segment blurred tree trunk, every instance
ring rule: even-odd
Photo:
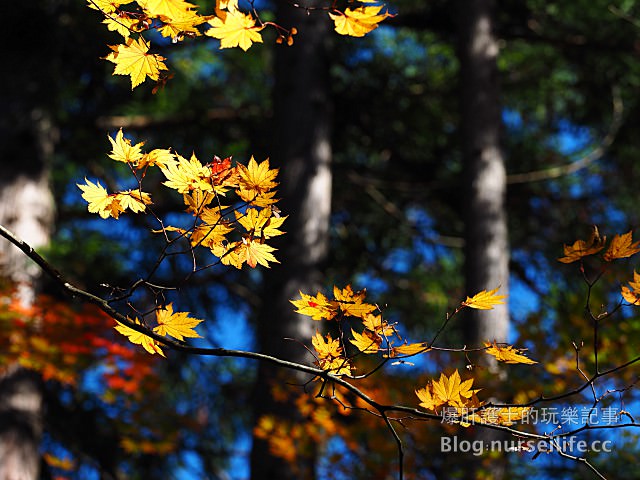
[[[51,72],[49,63],[43,60],[50,51],[51,45],[36,37],[28,39],[18,47],[6,51],[4,60],[12,69],[0,78],[0,98],[4,112],[0,120],[0,223],[12,231],[36,249],[49,243],[54,219],[54,204],[49,181],[49,166],[57,134],[45,106],[51,102],[53,81],[47,74]],[[0,372],[0,480],[34,480],[40,477],[40,442],[43,426],[43,386],[40,377],[34,372],[13,365]],[[38,267],[27,259],[18,249],[3,241],[0,245],[0,277],[16,288],[17,299],[27,308],[34,302],[40,275]],[[52,23],[46,16],[49,11],[42,5],[30,2],[23,7],[13,6],[2,10],[10,38],[19,35],[26,24],[34,23],[42,26],[45,38],[49,31],[44,28]]]
[[[288,218],[284,225],[285,234],[279,242],[277,256],[281,263],[265,273],[261,312],[258,327],[259,346],[263,352],[296,362],[309,363],[313,360],[300,342],[308,343],[316,328],[307,318],[296,314],[289,300],[298,296],[298,291],[312,292],[321,287],[322,272],[328,249],[331,200],[331,155],[330,132],[331,105],[329,89],[329,58],[327,41],[330,28],[328,16],[281,4],[277,22],[286,27],[295,26],[299,32],[292,47],[278,46],[275,57],[274,118],[274,140],[272,164],[280,167],[279,207]],[[309,479],[314,477],[314,453],[307,451],[307,458],[293,466],[269,454],[267,442],[254,438],[251,460],[252,479]],[[291,376],[284,381],[270,365],[260,364],[256,386],[254,415],[257,420],[264,415],[273,415],[295,422],[299,420],[294,404],[273,401],[270,389],[274,382],[282,385],[285,381],[302,384],[309,378]]]
[[[46,245],[50,239],[54,216],[54,204],[49,183],[48,162],[52,156],[55,131],[47,117],[42,111],[35,109],[28,112],[19,112],[15,115],[9,115],[11,122],[1,122],[0,167],[3,173],[0,182],[0,223],[12,231],[36,249]],[[0,480],[31,480],[39,478],[39,448],[43,425],[43,396],[41,380],[37,374],[14,365],[0,374]],[[38,267],[26,259],[23,253],[6,242],[0,242],[0,275],[16,288],[15,295],[22,306],[29,307],[34,303],[40,273]],[[11,101],[2,103],[11,106]]]
[[[508,294],[509,262],[507,215],[505,202],[506,192],[506,174],[504,157],[501,147],[501,107],[497,61],[499,47],[493,32],[493,11],[494,5],[492,0],[459,0],[457,5],[461,101],[461,135],[463,150],[466,201],[465,206],[465,288],[468,295],[500,286],[500,294]],[[507,342],[509,323],[509,311],[506,303],[490,311],[468,310],[464,325],[465,344],[469,347],[482,346],[484,341]],[[504,477],[504,462],[492,458],[488,467],[490,478],[499,479]],[[488,368],[494,378],[504,379],[504,371],[499,371],[496,362],[488,362],[483,365]],[[467,468],[468,478],[477,478],[478,459],[472,459]],[[486,440],[496,439],[492,430],[478,431],[479,438]]]

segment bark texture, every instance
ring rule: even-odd
[[[465,273],[467,293],[471,295],[485,289],[491,289],[501,286],[500,294],[508,294],[509,282],[509,253],[506,203],[506,174],[504,156],[501,146],[501,108],[497,65],[498,45],[492,30],[493,1],[489,0],[466,0],[458,3],[461,106],[461,130],[466,180],[465,229]],[[506,303],[490,311],[470,311],[470,322],[465,324],[467,341],[470,346],[476,346],[487,340],[506,341],[509,327],[509,311]]]
[[[49,183],[48,162],[52,157],[56,133],[46,114],[36,108],[26,112],[17,112],[12,120],[0,123],[0,167],[3,173],[0,183],[0,223],[12,231],[36,249],[46,245],[50,239],[54,216],[54,204]],[[40,474],[40,461],[39,448],[43,425],[43,393],[41,381],[37,374],[14,365],[0,372],[0,480],[36,480]],[[33,304],[39,283],[40,272],[37,266],[26,259],[22,252],[7,242],[0,242],[0,276],[17,289],[15,294],[20,302],[27,307]]]
[[[293,361],[311,363],[313,359],[299,342],[308,342],[315,330],[308,318],[296,314],[289,300],[295,298],[300,290],[307,292],[319,289],[329,244],[329,225],[331,205],[331,155],[330,130],[331,106],[328,81],[329,63],[327,36],[330,26],[326,15],[308,14],[302,9],[285,4],[281,6],[277,22],[283,25],[295,25],[299,32],[292,47],[277,47],[275,58],[274,111],[274,143],[272,163],[280,167],[279,208],[289,217],[284,225],[285,235],[279,240],[277,256],[281,263],[265,273],[263,301],[258,328],[260,350]],[[313,451],[305,460],[292,465],[270,455],[266,442],[255,438],[251,458],[252,480],[276,479],[281,480],[314,478]],[[263,363],[259,368],[256,390],[255,416],[274,415],[295,422],[300,420],[294,406],[288,402],[275,402],[269,393],[273,382],[305,383],[309,378],[296,377],[280,378],[273,368]]]
[[[500,294],[509,294],[509,254],[506,200],[506,173],[504,156],[501,146],[501,107],[497,60],[499,49],[493,30],[493,14],[494,4],[492,0],[459,0],[457,4],[458,32],[458,54],[460,62],[461,118],[461,138],[463,149],[466,200],[465,207],[465,286],[468,296],[500,286]],[[467,347],[481,347],[485,341],[506,342],[509,328],[509,311],[506,303],[488,311],[468,309],[464,324],[464,337]],[[497,480],[505,477],[506,462],[504,458],[487,458],[485,462],[476,457],[465,459],[465,478],[490,478]],[[492,375],[486,376],[485,386],[491,381],[506,381],[506,373],[490,356],[482,366]],[[474,439],[487,442],[504,438],[498,433],[487,429],[477,431]]]

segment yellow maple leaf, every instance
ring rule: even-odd
[[[366,330],[361,334],[352,329],[351,328],[351,332],[353,337],[350,341],[360,352],[368,354],[373,354],[379,352],[379,346],[382,340],[380,337]]]
[[[289,300],[297,308],[296,312],[303,315],[310,316],[313,320],[332,319],[336,312],[336,309],[321,292],[318,292],[316,296],[309,295],[299,292],[301,298],[297,300]]]
[[[576,240],[571,246],[567,245],[563,246],[564,253],[564,257],[558,258],[558,261],[565,263],[571,263],[579,260],[586,256],[592,255],[603,249],[606,241],[606,236],[602,237],[600,235],[597,227],[593,225],[591,235],[587,241],[583,240]]]
[[[379,14],[385,5],[363,5],[354,9],[348,8],[343,12],[336,10],[335,13],[329,12],[329,15],[334,22],[336,32],[342,35],[346,35],[356,37],[361,37],[377,28],[379,23],[388,17],[394,16],[386,12]],[[361,2],[364,3],[376,3],[374,2]]]
[[[165,58],[157,54],[152,54],[148,53],[150,43],[146,42],[142,37],[137,40],[129,38],[124,45],[109,46],[113,50],[105,59],[112,62],[116,65],[113,74],[116,75],[128,75],[131,77],[132,89],[139,85],[148,77],[153,80],[158,81],[161,70],[168,70],[164,62]]]
[[[507,297],[504,295],[498,295],[495,293],[499,290],[499,286],[498,288],[488,291],[484,290],[480,292],[472,297],[468,297],[462,304],[464,306],[476,309],[487,310],[493,309],[494,306],[500,304],[504,304],[503,299]]]
[[[428,410],[436,411],[437,408],[444,403],[440,398],[433,395],[432,385],[428,384],[427,386],[419,389],[415,391],[420,401],[419,405],[424,408]]]
[[[441,402],[454,406],[465,406],[477,390],[472,390],[473,378],[462,381],[457,369],[448,377],[442,373],[438,381],[432,381],[433,393]]]
[[[196,12],[188,11],[172,18],[161,16],[163,23],[159,30],[160,34],[165,37],[172,38],[174,42],[182,40],[185,36],[194,37],[202,35],[196,27],[201,24],[212,18],[198,15]]]
[[[92,9],[99,10],[104,13],[107,14],[115,12],[121,5],[132,3],[135,0],[87,0],[87,6]]]
[[[178,18],[187,14],[192,10],[196,8],[196,5],[187,2],[183,0],[137,0],[137,2],[145,11],[149,16],[156,17],[164,16],[170,19]]]
[[[269,158],[258,164],[252,156],[247,166],[239,164],[238,169],[240,191],[238,193],[243,200],[259,205],[254,201],[256,198],[272,192],[269,192],[278,185],[275,179],[278,173],[279,169],[270,169],[269,162]]]
[[[317,330],[316,333],[312,338],[312,343],[317,353],[317,364],[321,369],[329,371],[335,375],[351,375],[351,366],[349,361],[342,354],[342,349],[338,339],[332,339],[330,334],[326,335],[326,340]]]
[[[392,349],[392,356],[401,355],[411,356],[417,354],[424,353],[430,350],[428,347],[427,343],[421,342],[423,343],[403,344],[405,345],[394,346]]]
[[[109,217],[118,218],[123,209],[120,203],[116,197],[116,195],[108,194],[107,190],[98,181],[94,183],[85,178],[86,185],[78,184],[77,185],[82,191],[82,198],[88,202],[88,211],[91,213],[98,213],[101,217],[105,219]]]
[[[141,169],[146,167],[157,166],[165,169],[167,164],[175,160],[175,156],[170,150],[166,149],[155,149],[150,152],[144,154],[138,161],[135,168]]]
[[[201,338],[201,336],[193,329],[204,320],[189,317],[189,312],[173,312],[172,302],[162,308],[156,310],[157,325],[153,330],[156,334],[164,336],[169,335],[181,341],[186,337],[191,338]]]
[[[389,325],[387,321],[382,319],[382,315],[367,314],[363,319],[363,325],[369,330],[383,337],[388,337],[393,335],[397,333],[394,327]]]
[[[352,289],[351,285],[347,285],[344,289],[340,290],[336,285],[333,291],[335,300],[337,301],[341,310],[347,315],[364,319],[369,314],[375,310],[377,306],[367,303],[362,302],[366,296],[366,290],[359,291],[354,293]]]
[[[138,213],[146,210],[146,205],[152,204],[149,194],[142,192],[139,190],[128,190],[116,194],[115,197],[118,200],[123,211],[128,209],[135,213]]]
[[[622,285],[621,290],[621,294],[625,301],[632,305],[640,305],[640,293],[631,290],[627,287]]]
[[[109,136],[107,137],[112,145],[112,152],[107,155],[114,160],[126,163],[130,163],[136,165],[143,156],[141,149],[144,144],[144,142],[137,143],[136,145],[132,145],[130,140],[124,137],[122,128],[120,128],[114,139]]]
[[[242,242],[237,250],[239,257],[245,261],[250,267],[254,268],[259,264],[265,267],[269,268],[270,266],[268,262],[279,263],[277,259],[272,254],[276,249],[262,242],[252,239],[243,238]]]
[[[183,198],[184,202],[187,207],[186,211],[192,213],[196,216],[200,216],[207,207],[216,197],[213,193],[209,192],[204,192],[201,190],[193,190],[192,192],[183,194]]]
[[[226,14],[223,18],[217,16],[207,22],[212,26],[204,33],[221,41],[220,49],[226,48],[239,47],[246,51],[254,42],[262,43],[262,38],[260,32],[264,26],[256,26],[255,19],[251,15],[240,12],[237,7],[237,0],[230,0],[226,6]]]
[[[640,275],[634,269],[634,277],[633,281],[629,282],[631,289],[626,286],[622,286],[621,293],[624,299],[629,303],[633,305],[640,305]]]
[[[607,262],[617,259],[630,257],[640,251],[640,241],[632,242],[632,231],[630,231],[625,234],[621,235],[616,234],[612,240],[608,248],[603,257]]]
[[[127,40],[132,32],[139,32],[143,29],[138,19],[122,15],[110,15],[101,22],[106,25],[109,31],[114,31],[123,36]]]
[[[132,344],[140,344],[145,350],[151,354],[155,354],[157,353],[164,357],[165,356],[157,341],[152,338],[129,327],[117,321],[118,325],[115,328],[118,332],[126,336]],[[128,319],[137,324],[141,325],[140,321],[136,318],[132,320]]]
[[[486,353],[495,357],[498,361],[510,364],[535,364],[537,362],[523,355],[522,354],[520,349],[516,349],[510,345],[501,346],[494,343],[485,342],[486,349]]]
[[[194,190],[200,190],[204,192],[213,192],[213,188],[209,180],[211,173],[210,168],[206,167],[196,158],[194,153],[189,161],[177,154],[177,161],[167,162],[164,167],[160,167],[162,172],[167,179],[163,184],[168,187],[176,190],[180,193],[185,194],[192,192]]]
[[[276,251],[276,249],[255,239],[247,238],[243,238],[242,241],[233,242],[226,245],[213,245],[211,249],[214,254],[219,257],[222,263],[226,265],[232,265],[241,270],[243,264],[246,262],[250,267],[255,268],[258,264],[271,268],[268,262],[279,263],[271,252]]]
[[[203,208],[199,215],[203,222],[193,232],[190,243],[194,246],[200,245],[212,249],[217,245],[222,245],[226,240],[226,235],[234,229],[229,222],[222,219],[219,209]]]
[[[235,213],[236,218],[241,225],[254,237],[265,239],[284,234],[279,228],[287,217],[278,217],[272,216],[272,208],[265,208],[260,210],[253,208],[248,208],[244,214],[237,211]]]

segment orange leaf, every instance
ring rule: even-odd
[[[603,257],[605,261],[611,261],[617,259],[630,257],[640,251],[640,241],[632,242],[632,231],[630,231],[622,235],[615,235]]]
[[[640,305],[640,275],[634,269],[634,280],[629,283],[629,287],[625,286],[621,287],[621,293],[624,299],[629,303],[633,305]]]
[[[565,263],[571,263],[579,260],[586,256],[592,255],[602,250],[606,241],[606,236],[601,238],[597,227],[593,225],[591,235],[587,241],[581,240],[577,240],[572,246],[564,245],[564,257],[558,258],[558,261]]]
[[[369,314],[375,310],[377,306],[363,302],[366,295],[366,290],[359,291],[354,293],[350,284],[343,289],[341,290],[334,286],[334,298],[338,303],[341,310],[347,315],[364,319]]]

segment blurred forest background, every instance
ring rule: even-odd
[[[39,232],[26,238],[74,282],[101,296],[128,285],[152,268],[162,243],[152,237],[142,216],[103,221],[89,215],[76,184],[86,177],[106,179],[108,185],[130,186],[130,173],[107,158],[109,139],[120,128],[150,149],[173,147],[185,157],[192,151],[204,162],[216,155],[246,162],[251,155],[281,168],[280,209],[289,217],[278,245],[280,265],[248,271],[214,267],[193,278],[168,300],[208,321],[200,326],[201,344],[260,351],[303,362],[313,361],[301,344],[317,327],[293,314],[289,298],[350,283],[366,292],[413,342],[430,339],[449,310],[466,295],[501,284],[510,299],[492,333],[454,325],[440,343],[458,347],[492,337],[526,347],[543,369],[511,368],[507,384],[493,381],[491,365],[475,369],[487,391],[504,401],[535,399],[542,384],[551,394],[581,383],[570,367],[576,354],[570,343],[591,340],[591,324],[584,322],[585,287],[578,269],[557,263],[562,245],[587,236],[592,223],[611,236],[638,226],[640,86],[640,6],[634,1],[434,1],[397,0],[388,7],[398,15],[362,39],[338,37],[324,13],[291,8],[287,2],[259,2],[262,17],[299,28],[293,48],[276,44],[273,37],[247,51],[218,49],[217,39],[159,45],[175,75],[155,96],[147,84],[131,92],[128,78],[111,76],[113,65],[101,60],[120,39],[101,25],[101,15],[79,0],[38,0],[2,3],[1,12],[6,31],[0,92],[3,108],[0,120],[0,223],[17,232]],[[17,283],[22,306],[41,306],[40,316],[57,312],[51,331],[39,321],[18,325],[12,302],[0,304],[3,377],[0,381],[0,448],[18,440],[39,466],[41,478],[105,479],[394,478],[397,469],[395,443],[379,419],[299,396],[304,379],[243,360],[172,355],[169,361],[136,356],[98,315],[72,305],[51,285],[0,242],[5,295]],[[415,422],[404,432],[406,478],[463,478],[464,461],[438,452],[444,425]],[[462,370],[474,359],[442,354],[380,371],[365,386],[385,400],[415,405],[414,389],[447,365]],[[576,464],[556,457],[514,453],[495,471],[490,458],[476,463],[473,478],[524,478],[585,478]],[[615,451],[589,457],[611,478],[638,478],[637,437],[621,432],[601,434],[615,439]],[[622,331],[611,331],[604,341],[602,362],[621,363],[637,354],[640,321],[629,316]],[[31,392],[36,416],[25,419],[33,435],[17,436],[6,410],[19,389]],[[176,260],[155,274],[158,284],[173,284],[190,266]],[[164,216],[184,209],[180,201],[155,192],[154,201]],[[490,56],[482,61],[469,54],[484,29]],[[592,291],[595,302],[608,303],[608,289]],[[624,372],[618,386],[635,381],[633,372]],[[76,329],[82,322],[96,326],[80,335]],[[34,368],[37,375],[13,367],[17,363]],[[490,278],[473,278],[500,265]],[[84,343],[85,351],[73,351],[69,345]],[[623,400],[633,406],[633,391]],[[484,157],[485,147],[498,156]]]

